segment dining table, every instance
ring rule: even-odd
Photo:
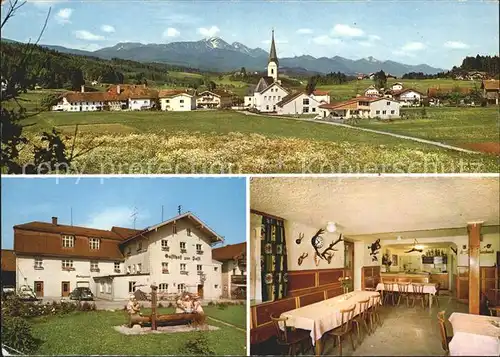
[[[364,300],[370,299],[369,307],[371,307],[374,300],[369,298],[381,295],[375,291],[365,291],[357,290],[351,292],[285,312],[280,315],[281,318],[286,318],[286,326],[298,329],[310,330],[310,335],[315,351],[316,356],[320,356],[323,349],[322,336],[326,333],[338,327],[342,324],[342,316],[341,311],[355,306],[354,316],[358,315],[361,311],[361,305],[357,303]]]
[[[425,283],[423,288],[423,292],[424,294],[428,294],[429,308],[433,307],[432,306],[432,299],[431,295],[435,295],[437,292],[437,284],[435,283]],[[378,283],[375,290],[380,291],[382,295],[383,300],[384,283]],[[393,283],[391,291],[397,292],[399,291],[397,283]],[[410,283],[408,287],[408,293],[413,293],[413,285]]]
[[[453,336],[448,346],[451,356],[500,356],[500,317],[487,316],[453,312],[449,318],[451,324],[453,329]]]

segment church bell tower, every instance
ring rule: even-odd
[[[274,37],[274,28],[272,31],[272,36],[271,47],[270,51],[268,64],[267,68],[268,76],[273,78],[274,82],[278,82],[278,69],[279,63],[276,51],[276,49]]]

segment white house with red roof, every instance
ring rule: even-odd
[[[319,106],[320,115],[325,118],[327,117],[342,118],[348,119],[351,118],[370,118],[391,119],[400,118],[400,103],[397,101],[390,98],[370,97],[364,97],[357,97],[350,100],[338,103],[327,104],[323,104]]]

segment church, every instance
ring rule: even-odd
[[[308,96],[305,92],[296,93],[292,93],[292,91],[283,87],[278,75],[279,67],[279,62],[277,54],[273,30],[267,70],[267,76],[261,77],[257,85],[250,91],[250,95],[245,96],[243,105],[247,108],[252,108],[262,112],[282,114],[282,115],[291,114],[314,113],[318,112],[319,105],[331,102],[328,93],[317,91]]]

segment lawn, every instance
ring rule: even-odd
[[[126,320],[125,312],[121,311],[112,312],[108,311],[97,311],[93,312],[77,312],[62,316],[51,316],[39,318],[33,323],[33,332],[35,337],[40,338],[43,342],[36,354],[45,355],[185,355],[184,344],[188,339],[196,336],[197,332],[127,336],[115,331],[112,327],[124,324]],[[208,323],[213,326],[221,327],[219,330],[203,332],[207,337],[209,344],[217,355],[246,355],[246,332],[236,329],[209,319]],[[225,317],[228,322],[240,322],[245,321],[246,317],[245,305],[240,306],[229,306],[224,310],[209,307],[205,308],[206,314],[221,320]],[[169,313],[172,309],[162,308],[159,313]]]

